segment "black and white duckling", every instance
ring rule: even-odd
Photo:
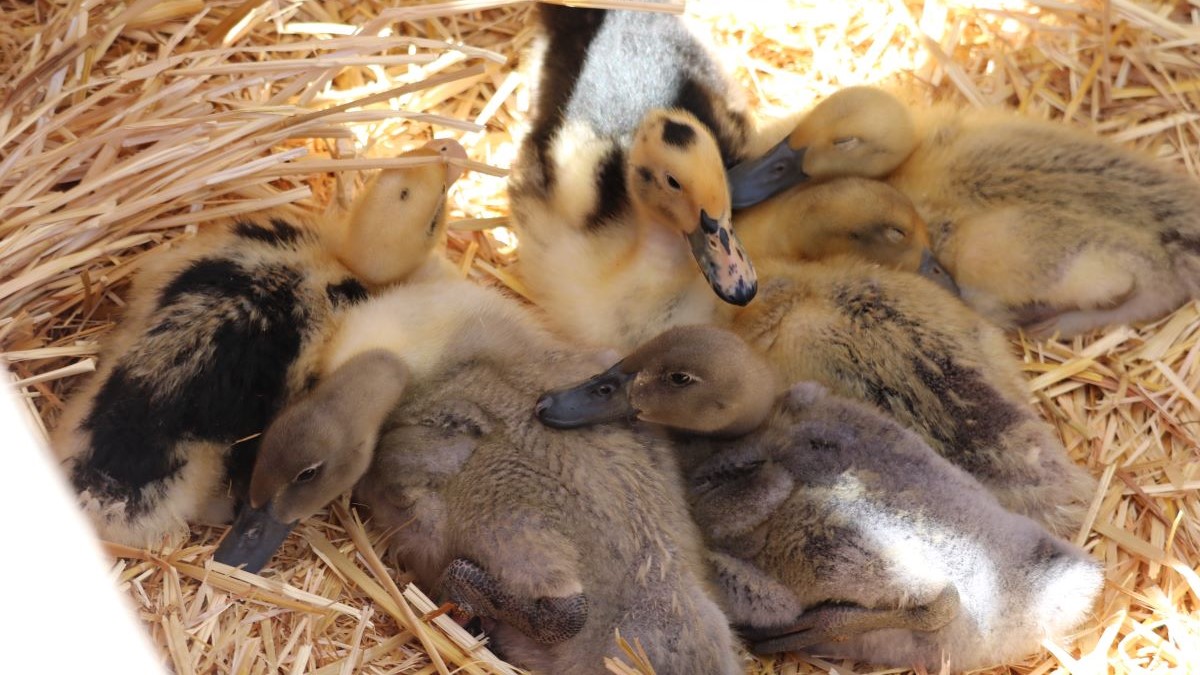
[[[891,95],[875,88],[859,87],[839,91],[815,107],[785,139],[763,157],[743,163],[729,173],[735,206],[747,206],[798,183],[849,175],[885,178],[910,198],[930,227],[936,257],[958,284],[964,300],[993,321],[1043,336],[1057,333],[1065,337],[1110,324],[1155,319],[1200,294],[1200,184],[1150,158],[1083,131],[1002,111],[959,111],[943,107],[918,117]]]
[[[677,16],[649,12],[587,10],[538,5],[545,34],[534,59],[541,64],[531,128],[522,142],[509,187],[511,209],[521,243],[519,269],[531,295],[564,333],[591,345],[628,348],[671,325],[710,321],[720,299],[736,305],[748,304],[756,292],[756,274],[731,227],[731,206],[723,168],[741,159],[749,128],[736,91],[701,42]]]
[[[737,230],[747,252],[755,260],[774,257],[786,260],[822,260],[848,255],[895,269],[918,272],[957,295],[959,290],[950,276],[938,263],[932,252],[927,226],[910,200],[904,194],[883,181],[854,177],[840,177],[810,186],[797,186],[737,213]]]
[[[826,262],[789,263],[777,260],[760,261],[764,281],[757,301],[734,316],[732,329],[773,363],[784,381],[817,381],[838,395],[870,403],[921,435],[937,452],[976,477],[1005,507],[1033,518],[1061,536],[1075,535],[1095,488],[1090,475],[1070,461],[1052,428],[1032,408],[1026,382],[1002,332],[953,297],[924,278],[847,258]]]
[[[226,485],[228,463],[253,451],[255,444],[242,442],[260,433],[287,400],[311,387],[318,370],[318,357],[340,313],[366,299],[370,290],[437,268],[430,251],[443,239],[445,191],[460,171],[443,162],[384,172],[374,179],[345,222],[326,227],[294,219],[249,219],[209,231],[148,263],[134,283],[125,316],[105,346],[99,371],[71,400],[52,441],[102,539],[134,546],[152,546],[194,522],[223,522],[231,516],[235,500]],[[452,141],[436,141],[412,154],[466,157],[461,147]]]
[[[217,558],[232,564],[265,562],[288,528],[357,483],[356,496],[370,507],[376,525],[395,529],[390,551],[425,587],[494,623],[490,633],[511,661],[544,673],[604,673],[604,658],[621,655],[613,633],[640,643],[659,673],[741,673],[728,621],[707,593],[708,580],[699,533],[691,519],[670,447],[619,428],[598,428],[580,436],[544,428],[531,414],[535,398],[546,389],[595,370],[596,360],[551,338],[525,307],[494,290],[461,281],[398,287],[349,312],[331,347],[328,386],[345,388],[345,402],[335,403],[321,391],[292,405],[266,432],[251,483],[250,503],[223,542]],[[375,376],[339,378],[346,369],[391,373],[394,368],[370,365],[384,353],[408,372],[390,379],[408,384],[401,397],[393,386],[372,390]],[[397,401],[374,447],[366,439],[379,428],[374,413],[357,418],[342,414],[367,397],[370,407]],[[350,430],[333,418],[348,419],[362,428]]]
[[[714,327],[675,327],[639,348],[598,379],[607,387],[599,392],[594,380],[546,394],[537,404],[538,416],[552,426],[569,427],[633,418],[677,431],[676,446],[694,515],[707,539],[727,613],[759,653],[797,650],[888,665],[960,671],[1014,661],[1038,650],[1042,639],[1062,640],[1087,617],[1102,583],[1101,565],[1077,547],[1055,538],[1031,519],[1006,511],[973,478],[938,455],[915,434],[866,405],[832,395],[817,383],[801,383],[784,392],[773,368],[733,333]]]

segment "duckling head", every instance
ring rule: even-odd
[[[447,190],[463,171],[447,160],[466,159],[466,152],[460,144],[450,139],[438,139],[407,153],[402,157],[437,159],[426,164],[382,171],[369,184],[357,200],[339,240],[334,247],[337,257],[360,279],[371,285],[387,285],[407,277],[428,259],[429,254],[444,238],[446,226],[444,207]]]
[[[839,91],[818,104],[794,129],[790,135],[761,157],[740,163],[728,172],[733,208],[744,208],[764,200],[788,188],[810,180],[823,180],[843,176],[882,178],[897,168],[915,149],[917,142],[916,130],[910,111],[891,94],[873,87],[851,87]]]
[[[396,356],[383,350],[373,350],[354,356],[318,385],[311,395],[284,409],[264,432],[250,481],[249,498],[213,556],[216,561],[256,572],[263,568],[298,521],[312,515],[354,486],[370,466],[380,425],[401,394],[408,379],[407,368]]]
[[[761,425],[772,411],[779,392],[775,376],[766,362],[735,334],[714,326],[683,326],[670,329],[644,344],[608,370],[580,383],[545,393],[536,404],[536,414],[543,423],[554,428],[573,428],[632,418],[682,431],[706,435],[734,436],[746,433]]]
[[[927,225],[910,199],[898,190],[883,181],[846,176],[809,187],[794,188],[767,202],[758,204],[739,215],[739,223],[746,223],[748,228],[767,226],[767,231],[747,235],[747,241],[754,242],[754,236],[766,239],[775,255],[795,260],[821,260],[847,255],[903,271],[919,273],[956,295],[960,292],[953,279],[937,261],[931,250]]]
[[[627,176],[632,201],[640,216],[650,222],[661,223],[686,237],[701,270],[717,295],[726,302],[743,306],[752,300],[757,290],[756,272],[732,228],[730,199],[719,148],[711,133],[699,120],[685,110],[654,110],[647,114],[637,131],[630,151]]]

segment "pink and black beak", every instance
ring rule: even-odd
[[[720,220],[711,217],[701,208],[699,226],[691,233],[686,235],[697,263],[716,294],[725,302],[741,306],[747,304],[755,297],[757,290],[757,276],[753,265],[733,230],[731,220],[728,216]]]
[[[727,174],[733,209],[747,208],[765,200],[784,190],[809,180],[809,176],[802,170],[806,148],[795,149],[790,146],[788,139],[784,139],[763,156],[758,158],[741,162],[728,171]]]

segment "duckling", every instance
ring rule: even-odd
[[[700,534],[691,520],[670,447],[622,429],[598,428],[583,436],[558,433],[539,424],[529,412],[542,390],[594,370],[596,361],[551,337],[526,308],[495,291],[460,281],[400,286],[350,312],[331,346],[327,368],[337,374],[367,355],[388,352],[405,365],[407,388],[399,398],[392,389],[364,394],[369,378],[351,395],[396,404],[383,426],[373,455],[363,431],[323,433],[324,418],[345,408],[314,396],[300,401],[267,430],[251,483],[250,508],[242,513],[225,541],[249,533],[268,554],[282,539],[264,540],[260,533],[282,531],[357,483],[356,496],[370,507],[376,525],[397,530],[390,543],[391,554],[423,585],[496,623],[491,633],[509,658],[536,671],[552,673],[604,673],[603,657],[620,655],[613,632],[641,643],[659,673],[741,673],[728,621],[709,595]],[[262,561],[262,553],[242,550],[222,560],[231,564]]]
[[[916,271],[956,295],[960,293],[953,279],[938,263],[931,250],[927,226],[910,200],[901,192],[881,181],[854,177],[841,177],[810,186],[794,187],[769,200],[740,211],[737,217],[737,231],[752,260],[776,257],[791,260],[818,260],[845,255],[851,255],[900,270]]]
[[[890,94],[873,88],[850,88],[833,95],[812,110],[790,136],[763,157],[734,168],[729,174],[735,206],[747,205],[797,183],[848,175],[882,177],[912,199],[931,230],[936,257],[958,284],[965,301],[1001,326],[1022,328],[1032,335],[1069,337],[1104,325],[1155,319],[1200,294],[1200,188],[1191,177],[1171,171],[1149,157],[1080,130],[999,111],[959,111],[942,107],[914,121],[913,114]]]
[[[805,649],[815,653],[888,665],[967,670],[1012,661],[1037,650],[1042,639],[1063,640],[1088,614],[1102,583],[1101,566],[1078,547],[1056,539],[1030,519],[1007,511],[970,476],[935,453],[920,437],[868,406],[832,395],[816,382],[799,383],[783,393],[772,366],[731,332],[712,326],[675,327],[634,351],[608,372],[581,384],[545,394],[536,405],[539,418],[556,427],[574,427],[616,419],[636,419],[682,432],[675,443],[695,517],[708,538],[719,587],[731,618],[759,653]]]
[[[748,124],[738,90],[730,83],[700,41],[678,17],[649,12],[587,10],[538,5],[545,35],[534,58],[541,61],[537,97],[529,132],[522,141],[509,186],[510,205],[521,242],[519,270],[534,301],[546,311],[561,330],[580,342],[609,347],[631,347],[669,325],[711,320],[720,299],[739,306],[750,302],[756,291],[756,273],[731,226],[731,207],[723,168],[739,160],[748,139]]]
[[[731,328],[767,358],[786,381],[817,381],[838,395],[870,403],[922,436],[934,450],[977,478],[1007,508],[1031,517],[1059,536],[1076,534],[1094,490],[1094,481],[1085,470],[1070,461],[1051,427],[1032,408],[1024,379],[1001,332],[948,293],[921,277],[840,257],[831,261],[798,263],[775,260],[760,261],[765,280],[757,301],[734,316]]]
[[[339,315],[368,297],[369,290],[439,269],[429,254],[444,236],[444,192],[460,171],[442,162],[383,172],[370,185],[340,229],[294,218],[248,219],[203,233],[176,250],[148,263],[134,283],[126,315],[104,349],[98,374],[70,401],[52,443],[65,464],[83,506],[104,539],[132,546],[150,547],[193,522],[223,522],[229,519],[236,499],[224,488],[230,462],[238,463],[253,455],[255,444],[241,442],[259,432],[288,399],[313,386],[319,354]],[[413,156],[466,156],[454,141],[434,141]]]

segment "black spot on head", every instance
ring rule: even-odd
[[[367,290],[357,279],[348,278],[338,283],[326,285],[326,294],[329,300],[334,307],[350,306],[365,301],[368,296]]]
[[[597,195],[595,207],[586,220],[588,229],[595,229],[614,219],[627,208],[629,201],[625,170],[625,153],[619,146],[614,145],[606,154],[600,164],[600,169],[596,178]]]
[[[684,80],[679,89],[673,102],[673,107],[681,108],[691,113],[712,133],[717,142],[725,167],[729,168],[745,159],[742,150],[745,144],[745,137],[748,131],[748,122],[744,117],[727,110],[725,117],[734,129],[725,129],[718,122],[718,113],[713,104],[716,95],[702,83],[690,77]]]
[[[299,228],[278,218],[270,220],[270,227],[244,221],[237,223],[234,227],[234,233],[239,237],[263,242],[277,247],[281,247],[293,244],[300,239],[302,232]]]
[[[160,293],[156,324],[147,330],[149,335],[178,334],[177,353],[167,359],[177,365],[188,362],[195,344],[201,340],[213,348],[209,360],[201,367],[184,369],[177,378],[170,378],[169,367],[151,379],[133,376],[131,364],[144,357],[145,341],[136,342],[105,380],[80,428],[91,432],[91,452],[78,462],[72,477],[77,488],[95,490],[114,499],[124,499],[131,515],[143,508],[141,489],[178,471],[184,461],[173,452],[179,441],[192,440],[228,444],[261,431],[285,401],[288,371],[297,358],[304,335],[311,327],[310,309],[296,295],[303,273],[289,266],[275,265],[246,270],[226,259],[200,259],[178,274]]]
[[[664,124],[662,134],[662,141],[669,145],[681,148],[686,148],[693,144],[696,140],[697,134],[695,129],[690,125],[667,119]]]
[[[653,182],[654,178],[653,172],[648,167],[642,166],[637,166],[636,171],[638,176],[642,182],[649,183]]]

